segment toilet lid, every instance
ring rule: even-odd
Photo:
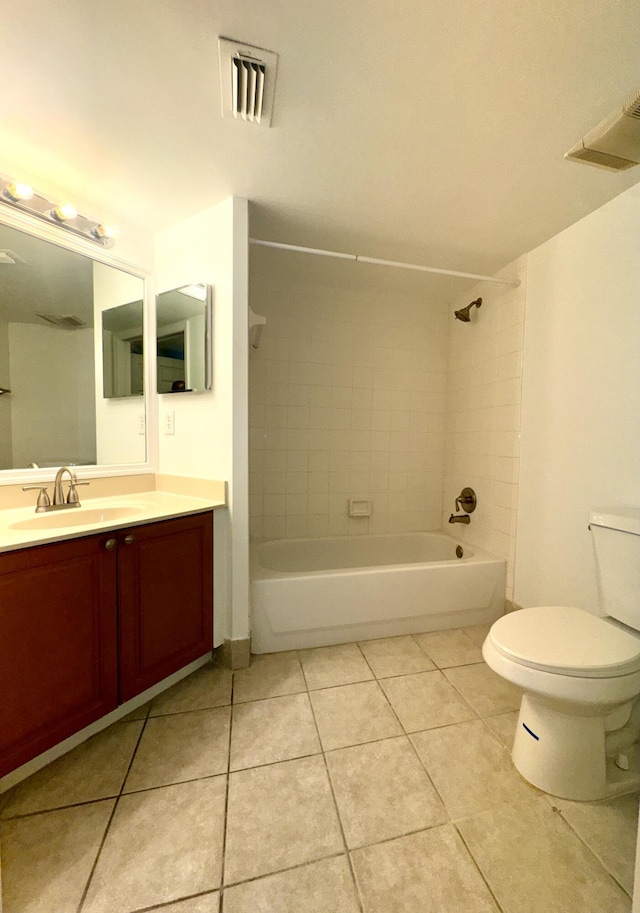
[[[555,673],[589,678],[618,676],[640,671],[640,639],[593,615],[577,608],[561,606],[545,606],[520,610],[507,614],[494,623],[488,637],[498,652],[523,665]]]

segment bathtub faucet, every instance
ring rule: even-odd
[[[448,522],[451,524],[455,523],[470,524],[470,517],[468,514],[458,515],[451,514]]]

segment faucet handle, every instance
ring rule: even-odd
[[[87,481],[78,481],[77,478],[73,478],[70,483],[66,503],[71,504],[79,504],[79,498],[76,490],[77,486],[85,485],[85,486],[91,483]]]
[[[50,506],[50,500],[46,486],[34,485],[30,486],[23,486],[22,490],[25,491],[34,490],[38,490],[39,494],[37,499],[36,512],[44,510]]]

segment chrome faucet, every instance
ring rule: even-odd
[[[81,506],[77,491],[77,486],[91,484],[87,481],[79,482],[75,472],[70,467],[66,466],[60,468],[56,474],[54,484],[53,503],[51,503],[46,486],[39,485],[23,486],[23,491],[34,490],[39,490],[36,512],[46,512],[56,510],[74,508]],[[66,499],[65,499],[62,485],[63,477],[66,472],[69,476],[69,487]]]

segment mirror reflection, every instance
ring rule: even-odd
[[[157,389],[159,393],[196,392],[211,389],[211,315],[210,286],[200,283],[181,287],[158,295],[156,301],[157,377]]]
[[[146,457],[144,426],[144,402],[142,398],[109,401],[103,395],[103,347],[101,314],[136,301],[140,309],[145,280],[0,223],[0,388],[8,392],[0,394],[0,470],[71,465],[96,465],[143,462]],[[139,310],[137,326],[141,336],[142,314]],[[141,376],[131,383],[139,388]]]
[[[103,371],[103,392],[105,398],[113,398],[143,395],[143,302],[141,300],[106,309],[102,313]]]

